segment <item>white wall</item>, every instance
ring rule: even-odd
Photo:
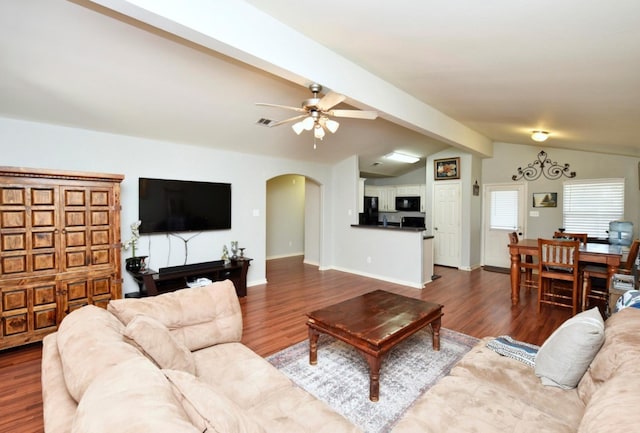
[[[125,174],[122,186],[122,239],[129,238],[129,225],[138,218],[138,177],[146,177],[223,182],[232,183],[232,230],[202,232],[189,241],[188,263],[219,259],[223,246],[236,239],[241,247],[246,247],[245,255],[254,259],[249,270],[248,281],[249,286],[265,282],[266,232],[266,181],[282,174],[293,173],[311,177],[324,186],[327,197],[332,195],[331,168],[327,165],[219,151],[212,149],[31,122],[0,118],[0,152],[2,156],[2,165],[11,166]],[[150,256],[149,267],[154,268],[183,264],[185,260],[184,244],[180,239],[164,235],[142,236],[137,254]],[[320,265],[326,267],[333,263],[330,253],[333,249],[331,221],[332,204],[329,200],[323,207],[322,243],[327,247],[319,258]],[[137,290],[137,285],[125,271],[123,293]],[[196,233],[185,233],[185,238]],[[123,259],[130,253],[124,251]]]
[[[304,247],[304,262],[311,265],[320,266],[319,256],[322,245],[320,245],[322,221],[321,223],[322,209],[321,205],[322,201],[322,187],[311,179],[307,178],[305,184],[305,192]]]
[[[302,255],[304,250],[305,189],[305,177],[298,175],[284,175],[268,180],[267,185],[267,222],[266,245],[266,259],[272,259],[298,255]]]

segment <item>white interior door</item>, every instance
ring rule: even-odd
[[[433,207],[434,263],[443,266],[459,267],[461,256],[460,252],[461,238],[461,185],[459,181],[443,181],[439,182],[434,182]]]
[[[483,199],[484,206],[483,223],[483,236],[484,244],[483,251],[484,265],[505,268],[510,268],[510,257],[508,249],[508,236],[510,232],[516,231],[521,239],[525,234],[526,210],[526,199],[527,193],[525,184],[490,184],[484,186]]]

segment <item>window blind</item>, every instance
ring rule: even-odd
[[[491,203],[490,226],[491,229],[503,230],[516,230],[518,225],[518,191],[500,190],[500,191],[491,191]]]
[[[589,237],[604,238],[608,237],[609,222],[624,219],[624,178],[618,178],[614,179],[603,179],[572,181],[565,181],[563,187],[563,227],[570,233],[588,233]]]

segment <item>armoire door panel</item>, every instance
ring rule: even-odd
[[[27,263],[26,256],[24,253],[23,255],[7,256],[0,258],[1,273],[4,275],[10,275],[15,274],[22,273],[27,271]]]
[[[13,310],[20,310],[26,308],[28,304],[27,300],[28,296],[28,289],[25,287],[15,288],[15,289],[6,291],[2,293],[2,312],[10,312]]]
[[[87,246],[86,231],[66,231],[65,236],[65,246],[70,247]]]
[[[101,278],[95,278],[93,281],[93,296],[100,295],[105,295],[111,293],[111,276],[106,276]]]
[[[56,224],[55,215],[55,211],[52,209],[45,209],[43,210],[32,210],[31,213],[32,227],[54,227]]]
[[[65,206],[84,206],[87,204],[85,190],[83,189],[64,189],[64,200],[63,202]]]
[[[65,269],[75,268],[82,267],[86,266],[88,262],[87,259],[87,254],[85,250],[78,251],[67,251],[65,257],[66,258]]]
[[[90,206],[107,206],[111,203],[109,201],[110,191],[108,190],[92,190],[90,193]]]
[[[55,251],[50,251],[52,252],[35,253],[32,255],[33,261],[32,267],[33,271],[37,271],[56,270],[56,256]]]
[[[34,331],[38,331],[43,330],[49,328],[53,328],[57,326],[57,308],[54,306],[50,308],[39,309],[33,312]]]
[[[56,301],[56,283],[52,283],[47,285],[39,286],[33,288],[33,302],[34,306],[41,306],[49,304],[54,304]]]
[[[110,239],[110,233],[109,229],[100,229],[98,230],[91,230],[91,245],[96,246],[102,246],[111,244]]]
[[[55,200],[56,188],[31,188],[31,205],[51,206],[55,205]]]
[[[71,211],[67,210],[65,213],[65,227],[77,227],[86,225],[86,219],[84,210],[75,210]]]
[[[102,265],[110,263],[110,253],[108,249],[95,249],[97,250],[92,250],[92,264],[95,265]]]
[[[3,315],[2,320],[2,326],[3,336],[12,336],[25,333],[28,331],[28,314],[26,310],[14,314],[8,315]]]
[[[26,205],[26,189],[21,187],[2,187],[0,194],[0,205]]]
[[[2,216],[1,221],[3,229],[22,229],[26,228],[26,216],[24,210],[17,210],[13,211],[7,210],[2,210]]]
[[[107,210],[92,210],[91,213],[91,225],[94,226],[108,226],[109,224],[109,211]]]
[[[89,295],[89,281],[76,281],[72,282],[67,282],[65,285],[66,296],[67,300],[72,301],[83,299],[88,299]]]
[[[55,235],[53,231],[33,231],[32,234],[32,245],[31,243],[33,249],[54,248],[55,246]]]
[[[27,246],[26,245],[26,232],[18,232],[16,233],[5,233],[1,235],[2,241],[2,252],[25,250]]]

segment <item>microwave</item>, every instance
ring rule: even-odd
[[[420,211],[420,196],[407,196],[405,197],[396,197],[396,201],[395,205],[396,211]]]

